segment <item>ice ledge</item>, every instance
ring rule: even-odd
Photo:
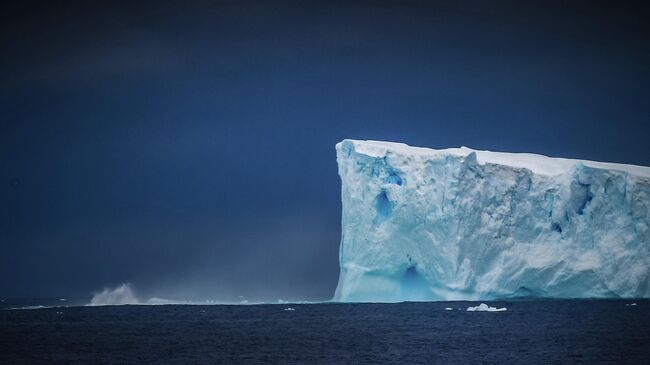
[[[580,165],[598,169],[622,171],[635,176],[650,178],[650,167],[627,164],[600,162],[585,160],[549,157],[544,155],[527,153],[512,153],[475,150],[467,147],[440,149],[435,149],[410,146],[403,143],[368,140],[361,140],[345,139],[336,145],[337,152],[346,149],[371,157],[383,157],[389,154],[395,154],[423,159],[438,158],[447,155],[466,157],[474,153],[479,164],[483,165],[487,163],[528,169],[536,174],[553,176],[568,173]]]

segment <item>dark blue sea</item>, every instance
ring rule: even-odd
[[[129,364],[133,363],[176,364],[383,364],[417,364],[524,363],[528,364],[601,363],[619,364],[624,363],[650,364],[650,301],[596,300],[541,301],[489,302],[490,306],[507,307],[506,312],[466,312],[466,307],[480,304],[472,302],[448,302],[375,304],[212,305],[118,306],[92,307],[59,307],[38,309],[0,310],[0,364]]]

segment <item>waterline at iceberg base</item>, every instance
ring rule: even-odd
[[[340,251],[340,276],[333,301],[386,302],[439,300],[480,300],[519,297],[571,298],[650,298],[650,167],[566,159],[530,154],[477,151],[464,147],[439,150],[414,147],[399,143],[372,141],[344,140],[336,145],[337,159],[342,185],[342,233]]]

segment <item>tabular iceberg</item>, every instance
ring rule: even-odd
[[[345,140],[336,145],[337,159],[342,185],[342,233],[340,251],[340,277],[333,301],[394,302],[409,300],[477,300],[527,296],[538,297],[650,297],[650,167],[555,158],[531,154],[476,151],[465,147],[437,150],[414,147],[399,143]]]

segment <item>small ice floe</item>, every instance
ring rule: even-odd
[[[625,306],[637,306],[637,303],[627,303],[629,304],[625,304]]]
[[[454,309],[452,308],[448,307],[444,309],[447,311],[451,311]]]
[[[60,298],[59,301],[64,302],[67,300],[64,298]]]
[[[466,311],[473,311],[490,312],[494,312],[507,311],[506,307],[501,308],[491,307],[484,303],[481,303],[481,304],[475,307],[468,307]]]
[[[291,307],[287,307],[287,308],[282,309],[285,311],[295,311],[295,309]]]

